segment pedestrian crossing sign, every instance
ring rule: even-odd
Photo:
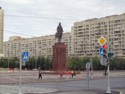
[[[100,56],[103,56],[103,49],[104,48],[100,47],[99,52],[100,52]]]
[[[24,61],[28,61],[29,59],[29,53],[27,52],[23,52],[22,55],[22,60]]]

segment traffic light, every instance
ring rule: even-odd
[[[107,50],[105,49],[103,49],[103,59],[104,61],[103,62],[105,63],[105,67],[104,76],[107,76],[107,65],[109,64],[109,60]]]
[[[114,54],[115,53],[108,53],[108,58],[111,60]]]
[[[107,50],[108,47],[105,43],[102,47],[101,46],[99,52],[100,50],[100,57],[101,55],[100,60],[101,65],[102,65],[106,66],[109,62],[109,60]]]
[[[108,48],[107,44],[105,44],[102,46],[103,50],[103,56],[105,60],[106,58],[106,62],[104,63],[108,63],[109,59],[108,58],[107,48]]]
[[[106,59],[108,59],[107,52],[104,48],[103,50],[103,57]]]

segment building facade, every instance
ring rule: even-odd
[[[81,56],[99,56],[99,50],[100,46],[98,42],[99,39],[102,35],[107,40],[107,44],[109,49],[109,52],[113,52],[115,56],[124,56],[125,58],[125,14],[120,14],[122,15],[114,15],[101,18],[88,19],[88,20],[83,21],[79,22],[75,22],[71,29],[72,42],[72,48],[71,53],[72,55]]]
[[[4,56],[3,53],[3,19],[4,19],[3,15],[4,13],[1,7],[0,8],[0,57]]]
[[[54,48],[52,48],[55,42],[56,42],[55,37],[55,35],[48,35],[50,36],[45,36],[30,38],[22,38],[18,36],[11,37],[9,41],[4,42],[4,49],[5,57],[19,57],[21,52],[23,52],[28,51],[30,56],[31,57],[36,56],[34,57],[43,56],[47,56],[52,57],[53,51],[52,53],[53,49]],[[62,43],[63,41],[66,45],[67,47],[67,56],[69,56],[71,51],[71,38],[70,33],[64,33],[62,39]]]

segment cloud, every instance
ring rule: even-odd
[[[31,4],[32,2],[32,0],[4,0],[4,2],[16,4]]]
[[[0,3],[3,9],[4,9],[5,15],[17,15],[17,17],[9,16],[5,16],[4,23],[4,29],[19,33],[29,34],[32,36],[40,36],[46,35],[55,34],[57,25],[58,25],[58,22],[62,22],[62,25],[65,32],[71,31],[71,26],[72,26],[74,22],[81,21],[91,18],[98,18],[110,15],[120,14],[125,12],[125,8],[124,3],[125,5],[125,0],[0,0]],[[11,35],[6,32],[5,30],[4,37],[5,35],[4,40],[6,40],[9,35],[12,36],[12,33]],[[18,17],[18,15],[31,16],[33,16],[37,18]],[[68,20],[63,20],[66,19]]]

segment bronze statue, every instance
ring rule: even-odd
[[[61,25],[61,23],[59,23],[59,25],[57,27],[57,31],[55,35],[55,38],[58,38],[58,43],[62,42],[61,41],[61,40],[63,33],[63,29]]]

